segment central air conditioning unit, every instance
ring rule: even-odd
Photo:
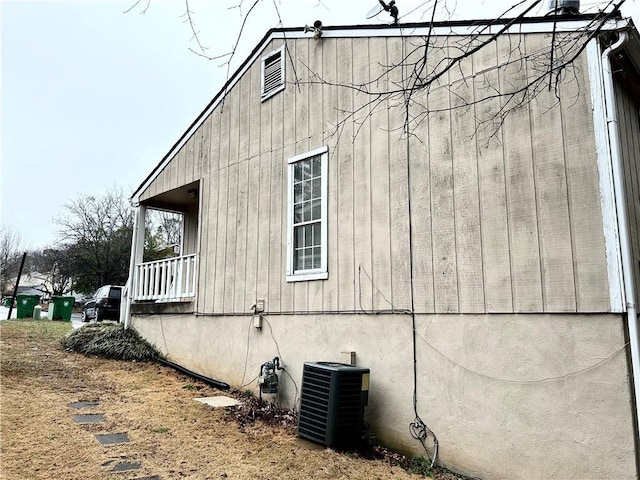
[[[303,370],[300,407],[297,432],[300,437],[337,449],[348,449],[356,447],[362,438],[364,408],[368,403],[368,398],[370,369],[345,364],[328,362],[305,362]]]

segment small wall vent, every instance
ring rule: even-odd
[[[285,85],[285,74],[284,47],[281,47],[262,58],[261,67],[262,72],[261,87],[261,99],[264,100],[270,97],[276,93],[284,89]]]
[[[311,441],[335,448],[353,448],[360,442],[362,435],[364,407],[368,404],[369,378],[370,369],[345,364],[328,362],[306,362],[304,366],[301,393],[301,401],[298,422],[298,435]]]

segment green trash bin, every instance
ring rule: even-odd
[[[53,296],[51,300],[54,309],[53,312],[52,320],[57,320],[70,321],[71,319],[72,310],[75,300],[75,298],[71,296]]]
[[[11,307],[12,301],[12,297],[4,297],[3,300],[3,306],[7,308]]]
[[[16,295],[17,301],[17,318],[28,318],[33,316],[33,311],[35,306],[39,304],[40,297],[39,295],[21,294]]]

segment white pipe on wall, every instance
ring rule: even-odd
[[[623,161],[621,157],[618,118],[612,69],[610,59],[612,55],[622,47],[627,40],[627,32],[620,32],[618,40],[612,45],[605,49],[602,54],[602,58],[605,104],[609,137],[609,146],[611,158],[616,208],[618,219],[620,244],[628,327],[634,385],[636,422],[640,422],[640,349],[637,316],[634,274],[634,267],[627,213],[625,208],[626,200],[624,181]]]

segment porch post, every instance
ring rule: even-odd
[[[125,329],[129,328],[131,317],[130,309],[133,298],[133,295],[136,290],[136,265],[142,263],[143,259],[145,234],[146,206],[138,204],[135,208],[130,263],[128,283],[126,291],[126,298],[123,298],[125,308],[121,308],[121,313],[120,322],[124,324]]]

